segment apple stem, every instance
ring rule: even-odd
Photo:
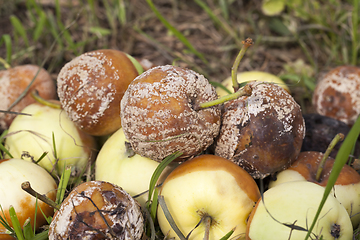
[[[38,199],[52,207],[57,210],[61,209],[60,208],[60,205],[57,204],[49,198],[47,196],[40,194],[33,189],[30,184],[30,182],[26,181],[21,184],[21,188],[28,193],[34,197]]]
[[[329,156],[331,152],[335,146],[339,141],[343,141],[344,139],[344,134],[340,133],[338,133],[333,139],[329,145],[325,153],[324,154],[322,159],[320,163],[319,164],[316,175],[316,181],[319,182],[320,180],[321,175],[327,159]]]
[[[55,102],[50,101],[43,98],[39,95],[37,90],[35,90],[31,92],[31,96],[39,103],[43,105],[48,106],[52,108],[59,109],[61,109],[61,105]]]
[[[239,84],[237,80],[237,70],[241,60],[245,54],[248,48],[253,44],[253,40],[250,38],[248,38],[243,41],[242,42],[243,45],[240,51],[235,60],[231,70],[232,81],[234,92],[237,92],[239,88]]]
[[[206,108],[214,106],[220,104],[222,104],[228,101],[236,99],[242,96],[250,96],[252,92],[252,89],[248,84],[243,87],[239,89],[235,92],[231,94],[226,95],[215,100],[207,102],[201,103],[199,105],[197,109],[195,106],[195,110],[203,109]]]
[[[203,219],[205,226],[205,232],[203,240],[209,240],[210,238],[210,230],[212,218],[210,217],[212,216],[206,215],[203,218]]]

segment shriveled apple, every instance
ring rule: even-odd
[[[54,217],[50,225],[49,232],[49,240],[64,239],[115,239],[141,239],[144,229],[144,220],[139,203],[130,196],[129,194],[119,187],[111,183],[100,181],[90,181],[81,184],[73,189],[61,205],[60,209],[54,213]]]

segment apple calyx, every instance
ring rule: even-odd
[[[61,104],[58,102],[54,100],[50,101],[52,100],[47,100],[41,97],[36,89],[30,93],[31,95],[35,100],[37,102],[43,105],[53,108],[57,109],[61,109]]]
[[[323,156],[322,160],[320,162],[316,173],[316,177],[315,178],[317,182],[319,182],[322,175],[322,174],[326,161],[328,158],[331,152],[335,146],[339,141],[343,141],[345,137],[344,134],[340,133],[338,133],[330,143],[326,151]]]

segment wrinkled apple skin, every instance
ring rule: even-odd
[[[135,153],[125,145],[127,141],[121,127],[104,143],[96,159],[95,172],[95,179],[110,182],[119,186],[120,186],[132,196],[148,191],[150,182],[153,173],[159,164],[159,162],[141,156]],[[159,183],[164,181],[165,177],[179,164],[174,163],[174,165],[166,167],[159,180]],[[148,198],[148,193],[146,193],[136,198],[143,208]]]
[[[20,187],[23,182],[29,181],[33,189],[41,194],[44,194],[55,202],[57,185],[55,181],[49,173],[41,167],[33,163],[20,159],[16,159],[8,159],[0,160],[0,204],[4,212],[0,211],[0,217],[4,217],[3,213],[4,213],[8,222],[11,223],[9,212],[10,204],[14,207],[16,214],[22,227],[27,218],[31,217],[31,226],[34,226],[35,214],[35,204],[38,206],[36,218],[36,229],[47,223],[44,217],[43,213],[47,216],[52,216],[54,212],[54,209],[46,204],[38,200],[26,192]],[[6,229],[0,224],[0,239],[13,239],[7,234],[5,234]]]
[[[18,115],[14,120],[9,129],[7,137],[5,141],[5,146],[14,158],[23,158],[29,161],[37,161],[45,151],[48,153],[38,164],[43,167],[50,172],[55,176],[63,173],[64,167],[71,166],[72,170],[72,176],[76,178],[84,169],[93,156],[93,151],[95,147],[95,141],[93,137],[78,130],[74,124],[61,109],[52,108],[38,103],[34,103],[24,108],[22,112],[32,116],[22,115]],[[57,159],[55,157],[53,142],[53,136],[55,140]]]
[[[259,200],[250,216],[247,227],[246,240],[273,240],[275,235],[277,240],[304,240],[308,231],[293,229],[281,223],[289,224],[293,224],[307,230],[311,224],[324,193],[324,188],[314,183],[303,181],[295,181],[293,182],[283,183],[264,192],[263,197],[264,201]],[[317,235],[319,240],[321,234],[324,239],[331,240],[329,239],[347,240],[352,239],[353,234],[353,230],[350,218],[345,209],[331,194],[329,196],[321,212],[312,234],[313,240]],[[336,225],[335,224],[339,225],[340,232],[331,232]]]

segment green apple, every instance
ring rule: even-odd
[[[307,233],[306,229],[308,229],[312,223],[314,217],[324,193],[324,188],[317,184],[306,181],[295,181],[293,182],[283,183],[264,192],[262,200],[259,200],[250,216],[247,227],[246,240],[265,240],[269,239],[288,240],[304,240]],[[334,196],[330,195],[326,201],[315,226],[310,236],[313,239],[324,239],[328,240],[332,239],[345,240],[352,239],[353,234],[353,230],[350,218],[345,209]],[[297,227],[288,227],[293,224]]]
[[[183,163],[171,172],[165,180],[160,191],[160,195],[164,197],[165,202],[171,215],[180,231],[186,236],[191,232],[189,240],[200,239],[204,239],[205,232],[209,233],[209,239],[219,239],[235,228],[232,236],[245,235],[247,221],[248,217],[256,202],[260,197],[259,189],[254,180],[247,172],[237,165],[229,160],[218,156],[205,154],[194,158]],[[179,238],[169,223],[161,206],[158,210],[157,218],[163,234],[171,238],[179,239]],[[206,229],[205,218],[210,219],[210,227]]]
[[[306,152],[301,152],[295,162],[287,169],[278,173],[275,180],[270,181],[269,186],[271,188],[285,182],[296,181],[308,181],[316,183],[321,186],[325,187],[328,181],[328,178],[335,160],[330,157],[327,159],[319,179],[316,178],[317,171],[320,163],[324,155],[323,153],[314,151],[308,151]],[[358,172],[349,165],[344,165],[334,186],[331,193],[346,209],[351,219],[353,227],[357,228],[360,223],[360,176]]]
[[[237,74],[237,80],[240,84],[241,83],[249,81],[255,81],[270,82],[278,85],[285,89],[286,91],[290,93],[290,90],[284,81],[283,81],[278,77],[270,73],[259,71],[248,71],[246,72],[241,72]],[[234,92],[233,87],[232,79],[233,78],[229,77],[224,80],[221,83],[224,87],[228,89],[229,91]],[[225,90],[220,87],[216,87],[216,91],[219,97],[220,97],[224,96],[228,94]]]
[[[97,180],[106,181],[117,185],[121,187],[132,196],[133,196],[146,192],[149,188],[150,181],[153,173],[159,164],[160,163],[149,158],[143,157],[133,152],[129,144],[126,139],[122,128],[120,128],[106,141],[100,150],[95,162],[95,179]],[[165,169],[159,179],[159,183],[163,181],[165,178],[179,163],[174,163]],[[148,199],[148,192],[137,197],[136,200],[144,207],[146,202]]]
[[[94,155],[95,142],[94,137],[80,131],[61,109],[54,108],[37,103],[32,103],[21,111],[29,115],[18,115],[11,124],[5,142],[5,147],[14,158],[22,158],[32,162],[36,161],[46,152],[48,153],[38,164],[43,167],[55,176],[60,175],[66,167],[71,166],[72,170],[72,176],[77,177],[82,172]]]
[[[45,195],[55,202],[57,185],[55,181],[49,173],[41,167],[36,164],[20,159],[7,159],[3,160],[0,160],[0,205],[2,209],[0,212],[0,217],[8,219],[7,220],[12,227],[9,211],[10,206],[13,206],[21,226],[23,226],[25,221],[30,217],[31,226],[34,226],[35,218],[36,213],[36,229],[47,223],[44,216],[52,216],[54,212],[54,209],[41,201],[37,201],[36,198],[24,191],[21,187],[22,183],[26,181],[30,182],[33,189],[39,193]],[[6,229],[0,223],[0,239],[9,239],[9,235],[5,233]],[[35,210],[37,204],[37,211]]]

